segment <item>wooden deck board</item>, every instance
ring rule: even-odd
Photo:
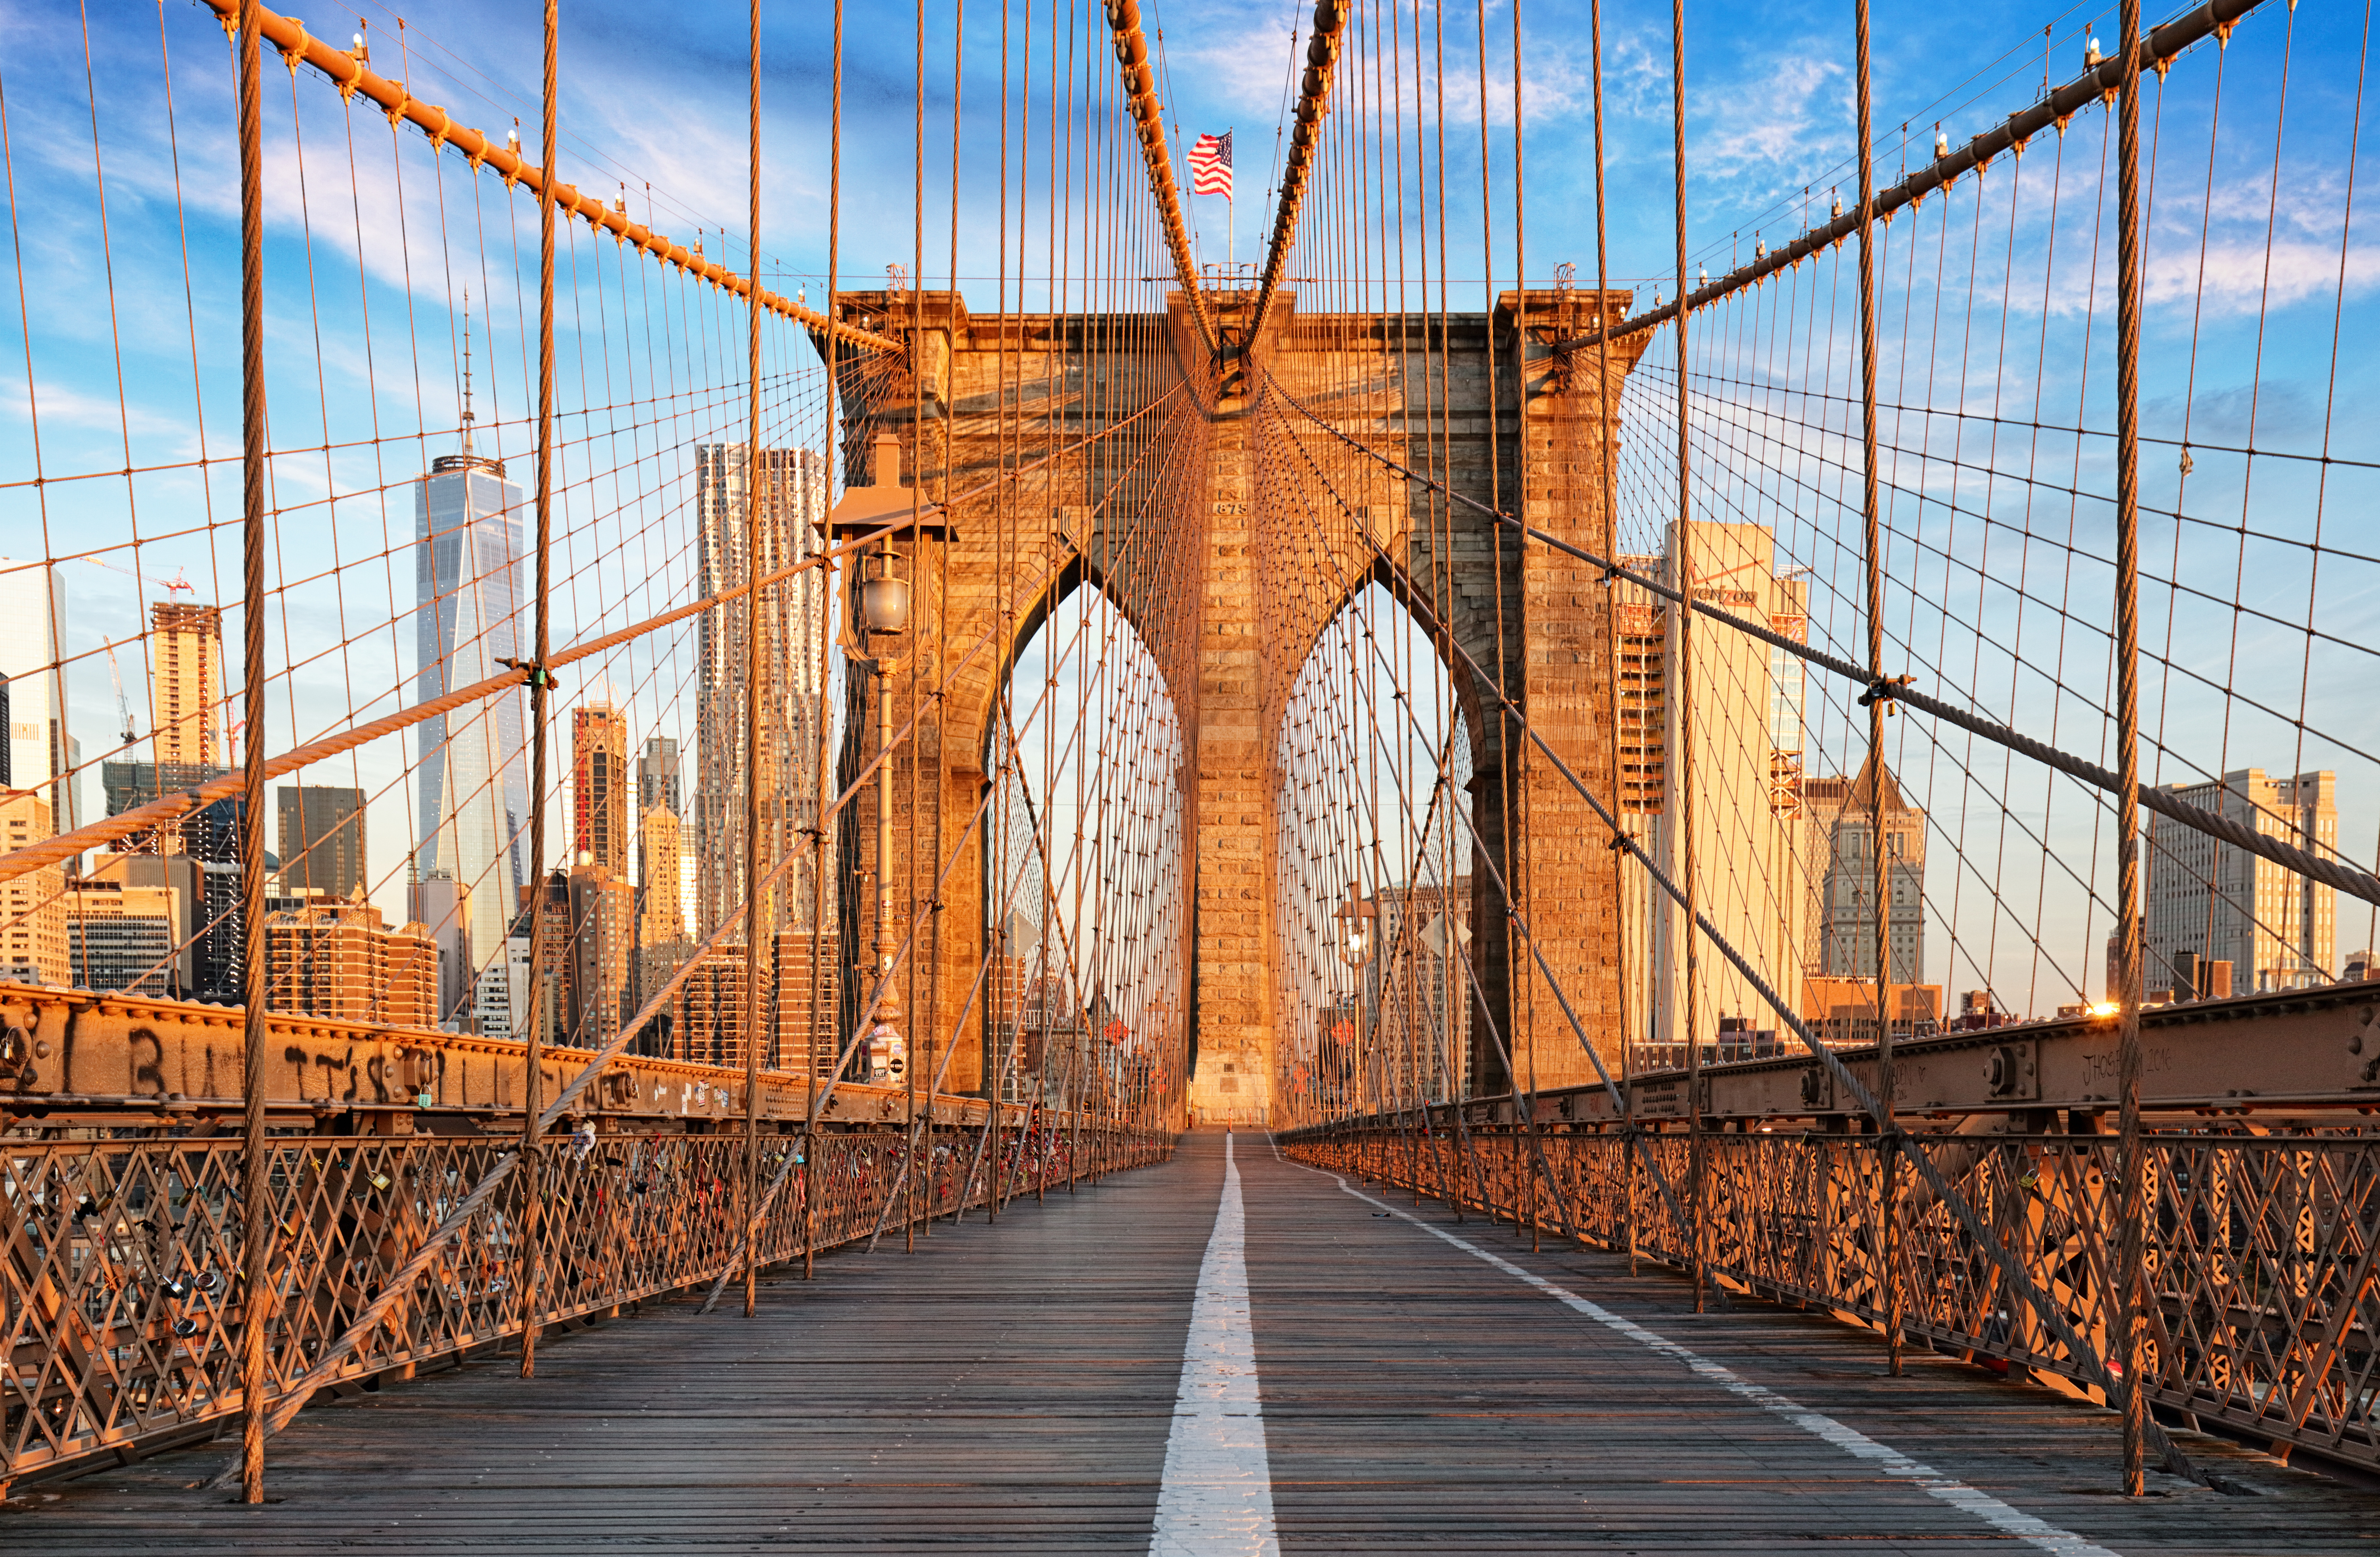
[[[674,1303],[542,1347],[535,1382],[495,1357],[306,1415],[273,1446],[273,1506],[241,1509],[195,1489],[225,1462],[225,1445],[188,1450],[27,1493],[28,1510],[0,1516],[6,1552],[324,1552],[1146,1551],[1196,1276],[1213,1222],[1221,1138],[1197,1135],[1170,1164],[936,1234],[919,1255],[839,1256],[821,1262],[818,1282],[768,1281],[758,1320]],[[2034,1551],[1576,1312],[1241,1137],[1248,1272],[1278,1519],[1283,1551],[1769,1553],[1827,1544],[1938,1555]],[[2109,1497],[2117,1448],[2112,1417],[1922,1354],[1893,1381],[1874,1341],[1830,1322],[1759,1305],[1694,1317],[1675,1276],[1574,1249],[1531,1256],[1514,1233],[1429,1209],[1421,1216],[2015,1507],[2122,1552],[2349,1552],[2380,1548],[2380,1498],[2203,1438],[2185,1441],[2266,1496],[2223,1499],[2186,1484],[2138,1503]]]

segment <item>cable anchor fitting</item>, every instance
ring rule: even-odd
[[[1912,684],[1915,678],[1911,674],[1895,677],[1877,677],[1857,699],[1858,706],[1868,707],[1882,701],[1886,706],[1885,712],[1889,714],[1895,712],[1894,706],[1900,688]]]
[[[532,687],[542,687],[548,690],[557,690],[561,685],[549,669],[537,662],[498,656],[495,663],[523,674],[524,684]]]

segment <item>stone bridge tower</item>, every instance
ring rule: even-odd
[[[867,483],[869,439],[892,432],[921,501],[947,501],[952,538],[903,542],[917,617],[891,686],[893,727],[917,723],[895,760],[894,922],[923,926],[907,995],[915,1064],[936,1066],[967,1001],[987,931],[984,849],[963,848],[936,890],[934,863],[981,821],[1003,680],[1030,637],[1075,589],[1102,589],[1147,642],[1183,724],[1189,1106],[1203,1119],[1259,1123],[1277,1108],[1290,1013],[1279,1009],[1276,718],[1306,655],[1335,611],[1377,581],[1409,609],[1439,649],[1471,742],[1472,949],[1478,987],[1467,1066],[1476,1093],[1507,1087],[1506,1058],[1540,1087],[1592,1079],[1594,1071],[1506,908],[1505,882],[1594,1044],[1616,1062],[1619,1038],[1618,866],[1595,815],[1500,711],[1509,703],[1600,797],[1615,796],[1610,598],[1597,572],[1355,454],[1320,423],[1480,503],[1512,513],[1524,491],[1529,524],[1609,555],[1600,474],[1616,444],[1619,387],[1642,344],[1612,348],[1609,394],[1597,394],[1595,354],[1551,350],[1601,310],[1597,293],[1504,293],[1492,315],[1304,313],[1282,293],[1259,339],[1219,371],[1172,293],[1167,314],[973,316],[954,293],[842,293],[841,312],[910,341],[905,361],[840,359],[851,483]],[[978,1004],[948,1058],[948,1090],[985,1088],[987,1039]],[[1266,612],[1259,571],[1288,566],[1327,582]],[[1227,336],[1245,328],[1253,293],[1209,294]],[[1277,508],[1302,481],[1330,488],[1293,526]],[[845,813],[856,836],[872,836],[875,799],[866,792]],[[873,755],[873,730],[846,745],[846,774]],[[1342,450],[1330,477],[1314,476],[1316,448]]]

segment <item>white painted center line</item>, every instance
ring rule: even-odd
[[[1734,1371],[1445,1230],[1353,1187],[1342,1176],[1330,1174],[1342,1192],[1404,1221],[1530,1285],[1577,1312],[1652,1350],[1678,1360],[1694,1373],[1772,1413],[1856,1458],[1874,1463],[1887,1476],[1901,1478],[1937,1499],[1962,1509],[2010,1536],[2058,1557],[2119,1557],[2116,1552],[2014,1507],[1743,1377]]]
[[[1227,1134],[1224,1176],[1214,1228],[1200,1267],[1149,1551],[1157,1557],[1280,1557],[1254,1346],[1245,1255],[1245,1216],[1238,1173]]]

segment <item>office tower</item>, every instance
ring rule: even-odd
[[[159,764],[221,768],[230,760],[223,725],[225,686],[221,609],[212,604],[163,601],[152,603],[151,649],[153,750]]]
[[[1621,803],[1649,817],[1640,834],[1672,882],[1682,877],[1686,852],[1682,812],[1673,791],[1691,763],[1698,908],[1771,987],[1791,1000],[1803,972],[1806,900],[1799,837],[1804,689],[1798,659],[1749,636],[1704,623],[1691,633],[1691,665],[1682,665],[1675,615],[1660,609],[1664,659],[1658,689],[1661,736],[1656,767],[1649,713],[1657,686],[1644,663],[1651,636],[1643,619],[1622,614]],[[1805,629],[1808,580],[1778,567],[1773,532],[1766,526],[1697,521],[1669,527],[1663,557],[1646,560],[1671,587],[1690,578],[1693,598],[1796,638]],[[1685,935],[1692,932],[1670,899],[1638,882],[1623,907],[1642,915],[1644,956],[1627,947],[1632,1010],[1664,1045],[1685,1042]],[[1721,1017],[1744,1016],[1755,1030],[1773,1027],[1773,1013],[1749,979],[1705,944],[1696,958],[1698,1042],[1714,1043]]]
[[[662,992],[676,971],[693,958],[696,949],[692,943],[679,942],[638,945],[632,954],[633,990],[625,1004],[631,1008],[629,1015],[643,1009]],[[675,1000],[645,1020],[630,1049],[638,1054],[669,1056],[676,1052],[673,1032]]]
[[[666,805],[648,805],[639,819],[638,870],[638,943],[655,948],[686,940],[686,928],[683,915],[683,858],[680,820],[676,812]]]
[[[68,881],[64,896],[70,977],[75,986],[96,991],[121,991],[156,997],[178,996],[180,909],[173,888],[163,885],[140,885],[102,877]]]
[[[649,736],[638,759],[638,944],[662,955],[639,957],[637,989],[643,999],[685,960],[670,954],[687,941],[696,918],[696,874],[685,820],[679,743],[673,736]]]
[[[640,811],[659,805],[674,813],[683,813],[678,742],[674,738],[656,736],[648,737],[638,760],[638,808]]]
[[[1614,589],[1611,606],[1614,636],[1615,793],[1619,827],[1636,846],[1649,853],[1655,846],[1656,820],[1667,802],[1667,612],[1659,601]],[[1618,901],[1622,931],[1617,950],[1630,1029],[1621,1036],[1628,1043],[1645,1042],[1653,1030],[1654,926],[1660,894],[1645,870],[1621,867]],[[1663,572],[1659,557],[1634,555],[1619,559],[1624,567],[1654,578]]]
[[[510,1015],[512,1004],[509,987],[509,942],[505,959],[479,970],[474,983],[470,1029],[482,1038],[507,1039],[512,1036]]]
[[[506,480],[502,462],[468,453],[439,456],[417,486],[417,699],[425,700],[504,672],[500,661],[520,658],[522,530],[519,490]],[[525,690],[508,689],[480,702],[427,720],[417,729],[419,817],[415,871],[421,880],[443,870],[483,904],[512,904],[535,872],[526,856],[530,802],[525,743]],[[484,968],[500,956],[506,926],[504,914],[474,914],[469,939],[471,967]]]
[[[0,883],[0,979],[55,987],[67,987],[70,975],[66,920],[64,868],[54,865],[32,870]],[[40,789],[0,789],[0,852],[10,852],[40,843],[55,835],[51,810]]]
[[[522,893],[523,910],[512,933],[520,939],[521,982],[512,1007],[513,1038],[526,1039],[540,1002],[550,1001],[550,1020],[543,1041],[558,1044],[571,1040],[578,998],[572,982],[577,975],[572,872],[557,869],[543,873],[536,886]]]
[[[742,1064],[743,1013],[746,973],[746,949],[740,942],[726,942],[698,957],[668,1005],[667,1057],[700,1064],[735,1066]]]
[[[114,816],[225,775],[229,770],[220,765],[105,760],[101,765],[104,814]],[[129,833],[115,842],[117,852],[176,855],[195,850],[211,852],[220,862],[237,868],[240,847],[236,826],[227,829],[221,812],[210,825],[208,814],[225,807],[244,815],[244,798],[237,797],[218,802],[204,811]]]
[[[272,912],[264,916],[267,1010],[351,1023],[426,1028],[433,1025],[437,982],[437,953],[423,926],[412,922],[392,930],[376,907],[357,900]]]
[[[566,957],[566,1043],[590,1050],[607,1043],[619,1033],[633,961],[634,904],[632,885],[582,855],[567,879],[571,940]]]
[[[199,999],[237,1004],[244,998],[246,927],[241,860],[246,797],[233,795],[183,819],[178,825],[183,853],[194,865],[199,906],[192,949],[193,993]]]
[[[1613,612],[1617,640],[1617,759],[1619,810],[1625,816],[1658,814],[1664,807],[1666,776],[1666,612],[1656,604],[1614,602]],[[1660,572],[1659,558],[1637,556],[1621,559],[1629,569],[1655,576]]]
[[[625,716],[610,703],[593,702],[575,708],[572,713],[572,791],[573,859],[590,856],[589,862],[625,879],[628,864],[629,826],[633,810],[626,755]]]
[[[1363,971],[1366,996],[1355,1041],[1365,1065],[1352,1084],[1384,1107],[1405,1107],[1464,1095],[1471,1052],[1473,1003],[1464,962],[1474,882],[1466,874],[1450,883],[1384,888],[1373,895],[1372,954]]]
[[[776,1042],[763,1064],[823,1077],[830,1075],[849,1034],[840,1030],[840,941],[835,932],[781,930],[774,938]],[[921,1086],[931,1081],[930,1076],[919,1077]]]
[[[79,762],[78,744],[67,730],[63,639],[66,628],[67,586],[53,564],[0,559],[0,675],[7,677],[7,709],[4,731],[7,775],[0,784],[21,790],[44,789],[54,828],[69,833],[81,822],[68,773]]]
[[[234,1005],[242,1000],[245,976],[245,906],[237,855],[245,797],[232,796],[184,819],[179,831],[184,847],[166,852],[146,847],[94,854],[86,882],[114,882],[128,887],[164,890],[171,894],[174,942],[168,986],[176,996]]]
[[[2229,965],[2232,986],[2243,992],[2286,990],[2329,980],[2336,972],[2336,894],[2274,862],[2152,811],[2147,814],[2143,988],[2182,990],[2208,980],[2192,975],[2189,956]],[[2336,772],[2326,770],[2277,778],[2252,767],[2227,772],[2220,781],[2163,786],[2165,794],[2319,856],[2337,858]]]
[[[79,884],[99,892],[115,886],[130,892],[163,893],[173,943],[163,968],[163,984],[152,988],[146,982],[145,970],[138,975],[146,992],[170,994],[176,998],[190,998],[198,991],[198,950],[204,925],[205,883],[200,861],[186,853],[101,852],[89,856],[89,865]],[[76,911],[89,905],[79,898],[70,905]]]
[[[477,993],[475,969],[470,957],[471,895],[468,887],[441,870],[409,886],[408,918],[421,927],[434,947],[437,960],[434,1024],[443,1029],[461,1032],[471,1015]]]
[[[1804,920],[1803,961],[1809,975],[1832,978],[1874,979],[1876,976],[1876,848],[1874,817],[1881,784],[1883,842],[1890,896],[1891,983],[1914,986],[1923,982],[1925,917],[1924,897],[1926,838],[1925,811],[1909,800],[1892,774],[1871,758],[1853,777],[1824,776],[1803,780],[1802,830],[1803,872],[1810,895]]]
[[[531,946],[527,915],[517,915],[509,929],[499,958],[479,969],[474,985],[473,1026],[480,1036],[497,1039],[526,1039],[528,1031]]]
[[[1800,1016],[1811,1031],[1828,1046],[1864,1045],[1876,1042],[1876,986],[1872,977],[1860,978],[1809,975],[1803,979]],[[1894,981],[1884,993],[1896,1038],[1925,1036],[1938,1029],[1944,1015],[1941,986]]]
[[[760,844],[763,870],[804,847],[797,830],[812,816],[821,712],[818,635],[825,606],[825,573],[815,568],[766,589],[759,607],[760,686],[757,786],[761,804]],[[693,788],[693,850],[696,856],[696,936],[711,934],[743,904],[746,852],[747,604],[740,601],[701,614],[698,632],[697,770]],[[709,597],[790,566],[820,547],[813,522],[824,518],[827,463],[811,450],[763,449],[759,556],[747,559],[746,447],[741,444],[702,444],[696,454],[699,591]],[[760,907],[759,926],[806,925],[813,899],[805,863],[788,871]]]
[[[284,785],[277,789],[278,854],[283,889],[293,895],[312,894],[342,901],[370,888],[364,821],[365,792],[358,788]]]

